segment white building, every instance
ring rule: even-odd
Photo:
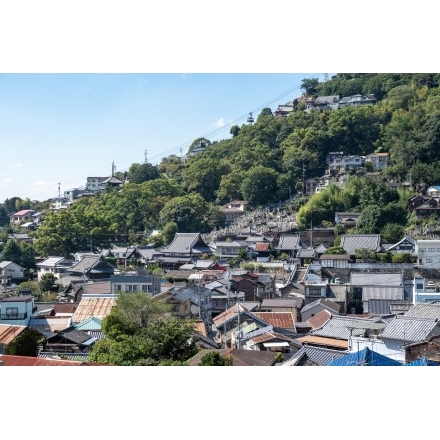
[[[440,240],[426,240],[416,240],[415,249],[415,253],[417,256],[417,261],[419,269],[440,269]]]

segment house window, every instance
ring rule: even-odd
[[[419,252],[425,252],[426,250],[426,248],[419,248]]]
[[[427,258],[426,261],[426,263],[433,263],[433,259],[431,258]]]
[[[17,317],[18,315],[18,308],[16,307],[9,307],[11,308],[6,308],[6,316],[9,318],[13,317]]]
[[[428,248],[428,252],[435,252],[435,248]]]
[[[321,288],[317,287],[319,288],[314,287],[316,288],[309,288],[309,296],[321,296]]]
[[[177,313],[179,312],[179,304],[173,304],[172,308],[172,312]]]
[[[134,290],[133,287],[133,285],[125,285],[125,292],[130,292]]]
[[[119,285],[115,285],[115,291],[121,291],[122,290],[122,286],[118,284]]]

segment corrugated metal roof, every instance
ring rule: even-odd
[[[366,286],[362,288],[362,300],[365,301],[372,299],[379,299],[400,300],[404,300],[404,290],[403,286],[399,287],[390,287],[380,286],[382,287],[374,286]]]
[[[95,317],[99,319],[102,319],[108,315],[116,302],[116,297],[82,297],[77,309],[73,315],[72,320],[74,323],[78,323],[92,317]]]
[[[389,323],[381,335],[382,339],[390,339],[411,342],[424,341],[427,337],[440,334],[440,327],[437,319],[409,317],[405,315],[397,315],[394,320]]]
[[[282,234],[280,238],[278,246],[275,248],[278,250],[292,250],[299,249],[301,248],[300,241],[300,235],[298,234],[292,235],[294,234]]]
[[[0,344],[3,345],[7,345],[11,342],[28,327],[25,326],[17,325],[14,325],[0,324]]]
[[[299,338],[298,341],[304,344],[309,344],[325,346],[330,347],[335,347],[344,349],[348,349],[348,340],[343,340],[325,337],[322,337],[310,335],[306,335],[306,336]]]

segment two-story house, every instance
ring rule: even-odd
[[[415,245],[415,253],[417,256],[417,260],[419,269],[440,269],[440,240],[417,239]]]
[[[125,292],[144,292],[153,295],[159,294],[161,291],[161,279],[159,276],[151,275],[138,275],[122,274],[118,275],[110,275],[111,293],[115,294],[120,291]]]
[[[6,298],[0,300],[0,324],[19,325],[27,326],[33,314],[36,313],[37,309],[34,302],[34,298],[30,295],[24,295],[22,296],[18,296]]]

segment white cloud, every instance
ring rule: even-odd
[[[13,179],[9,178],[5,178],[5,180],[4,178],[1,184],[3,186],[8,186],[12,184],[13,183]]]
[[[34,182],[33,186],[36,187],[49,186],[53,184],[52,182],[48,181],[40,180],[38,180]]]
[[[23,163],[17,163],[15,166],[16,169],[19,169],[23,167]]]
[[[217,127],[223,127],[227,123],[223,117],[220,118],[213,124]]]

